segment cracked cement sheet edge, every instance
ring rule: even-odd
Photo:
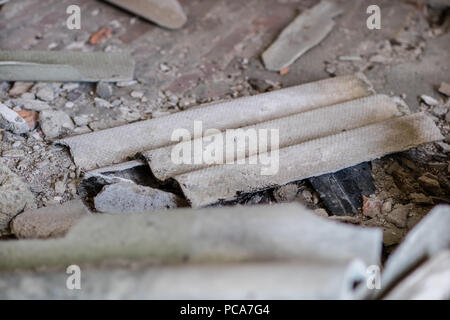
[[[0,80],[9,81],[83,81],[87,82],[106,81],[125,81],[132,80],[134,76],[134,61],[129,53],[80,52],[60,51],[39,51],[17,50],[9,50],[5,51],[0,51]]]
[[[407,235],[401,244],[392,254],[387,261],[382,276],[382,294],[388,290],[398,281],[412,270],[419,264],[425,260],[433,257],[442,251],[450,248],[450,205],[439,205],[429,212]]]
[[[258,124],[242,128],[245,132],[249,130],[274,129],[279,131],[279,140],[278,147],[283,148],[310,140],[353,129],[392,118],[396,116],[404,115],[393,99],[385,95],[375,95],[340,104],[329,106]],[[222,132],[208,137],[208,143],[204,145],[201,138],[169,146],[148,151],[142,153],[148,162],[154,176],[159,180],[163,181],[174,176],[208,167],[215,164],[194,164],[193,158],[190,164],[175,164],[171,158],[173,150],[181,150],[185,147],[196,150],[193,146],[197,144],[202,146],[201,153],[207,152],[211,141],[226,141],[226,133]],[[239,160],[258,153],[257,148],[249,150],[249,143],[239,143],[239,139],[233,141],[233,150],[239,150],[231,157],[227,157],[225,144],[223,144],[223,157],[220,163],[227,163]],[[278,146],[269,146],[269,151],[273,150]]]
[[[174,129],[186,129],[193,135],[193,129],[194,121],[202,121],[204,130],[215,128],[219,130],[233,129],[327,106],[348,101],[367,96],[372,94],[373,90],[370,84],[362,74],[327,79],[261,94],[241,98],[179,112],[160,118],[141,121],[126,125],[67,138],[56,141],[56,143],[68,146],[73,157],[75,164],[82,169],[89,170],[125,161],[141,152],[177,143],[170,140]]]
[[[303,12],[290,24],[283,30],[276,40],[262,55],[263,61],[266,68],[273,71],[279,71],[287,67],[309,50],[320,43],[333,29],[335,25],[333,18],[341,14],[342,10],[335,3],[328,1],[321,1],[319,4],[310,9]]]
[[[298,204],[224,208],[208,208],[199,210],[183,209],[138,214],[116,215],[103,214],[83,217],[62,239],[4,241],[0,243],[0,270],[33,268],[43,266],[66,266],[72,264],[95,264],[107,261],[128,260],[144,260],[154,263],[181,263],[187,260],[193,263],[210,263],[290,259],[325,259],[331,261],[347,261],[359,259],[368,265],[379,263],[382,249],[382,231],[377,228],[362,228],[333,221],[317,216],[311,211]]]
[[[173,177],[180,185],[186,197],[191,203],[194,208],[213,204],[221,200],[234,200],[239,194],[255,192],[279,185],[337,171],[366,161],[370,161],[391,153],[400,152],[422,144],[443,139],[442,135],[432,120],[422,113],[418,113],[392,119],[352,130],[299,144],[262,155],[257,155],[247,158],[246,164],[232,164],[218,165]],[[276,159],[277,155],[279,159],[279,169],[276,175],[261,175],[262,169],[269,167],[261,164],[259,159]]]
[[[367,280],[366,264],[359,260],[353,260],[349,262],[303,261],[261,262],[230,264],[211,264],[153,267],[140,266],[130,269],[113,268],[103,269],[82,269],[82,290],[68,290],[63,284],[67,279],[67,274],[63,272],[42,271],[30,272],[0,273],[0,299],[194,299],[355,299],[360,288],[354,288],[355,283],[365,284]]]
[[[182,7],[177,0],[105,0],[108,2],[131,12],[139,16],[143,17],[164,27],[171,29],[177,29],[182,27],[186,23],[187,19]]]

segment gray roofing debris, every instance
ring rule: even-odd
[[[8,273],[0,275],[0,299],[351,299],[357,297],[359,287],[354,284],[365,285],[367,273],[364,264],[358,261],[339,263],[330,263],[330,261],[306,261],[297,262],[259,262],[235,264],[211,264],[172,266],[145,268],[140,267],[126,270],[120,269],[96,270],[82,269],[82,290],[69,290],[60,283],[65,283],[67,275],[63,272]]]
[[[171,29],[177,29],[182,27],[187,22],[187,18],[181,6],[177,0],[105,0],[108,2],[125,9],[133,13],[156,23],[161,26]]]
[[[0,103],[0,127],[10,131],[16,134],[22,134],[31,130],[27,123],[18,113],[4,105],[5,104]]]
[[[118,213],[124,213],[143,212],[151,210],[159,210],[176,208],[182,205],[186,201],[171,193],[162,191],[157,189],[124,182],[105,186],[99,194],[94,199],[94,203],[95,207],[98,212]]]
[[[0,236],[6,235],[10,233],[9,226],[10,222],[15,216],[23,211],[34,207],[34,196],[31,192],[29,186],[18,176],[9,170],[7,166],[0,162]]]
[[[220,130],[238,128],[262,122],[343,102],[370,95],[372,91],[371,86],[362,75],[353,75],[327,79],[319,81],[261,94],[208,105],[200,108],[195,108],[163,117],[134,123],[118,127],[62,139],[57,142],[68,146],[77,166],[82,169],[89,170],[126,161],[140,152],[162,147],[175,143],[170,140],[174,129],[183,128],[189,130],[193,136],[193,121],[202,121],[204,130],[213,128]],[[233,113],[233,117],[228,116]]]
[[[134,75],[134,61],[129,53],[80,52],[76,52],[17,50],[8,50],[6,51],[0,51],[0,80],[11,81],[83,81],[87,82],[108,81],[125,81],[132,80]]]
[[[284,148],[310,140],[334,134],[346,130],[354,129],[365,125],[389,119],[402,114],[395,102],[385,95],[376,95],[340,104],[321,108],[306,112],[300,113],[242,128],[245,131],[252,129],[258,130],[263,129],[279,129],[279,148]],[[168,146],[144,152],[144,156],[148,161],[151,169],[156,178],[163,181],[180,174],[209,167],[209,164],[177,164],[171,161],[172,149],[176,146]],[[226,150],[229,146],[224,146],[222,163],[228,163],[252,156],[258,153],[258,150],[249,150],[249,144],[239,145],[240,140],[236,140],[233,147],[235,151],[245,146],[245,152],[237,152],[227,158]],[[195,146],[197,139],[176,144],[181,149],[183,145]],[[214,139],[226,140],[226,134],[223,132],[214,136]],[[275,150],[275,146],[268,146],[268,151]],[[207,149],[209,145],[202,145],[203,149]]]
[[[395,286],[387,295],[384,299],[393,300],[450,300],[450,250],[446,250],[432,257]]]
[[[333,18],[341,14],[342,11],[335,2],[323,0],[312,8],[303,12],[292,22],[285,28],[274,43],[263,53],[262,57],[265,67],[270,70],[279,71],[287,67],[309,50],[320,43],[333,29],[335,25]]]
[[[206,262],[210,263],[271,260],[278,259],[327,260],[337,262],[347,262],[358,259],[368,265],[380,263],[382,240],[382,230],[369,228],[365,229],[328,220],[318,216],[298,204],[289,205],[217,208],[197,210],[186,209],[125,215],[92,215],[84,217],[68,233],[64,238],[45,240],[25,240],[0,242],[0,270],[32,268],[42,266],[65,266],[75,263],[80,265],[125,259],[130,261],[145,259],[155,263]]]
[[[79,219],[88,214],[89,212],[81,200],[72,200],[61,205],[57,205],[26,211],[16,216],[11,223],[11,231],[16,237],[30,239],[40,238],[61,237],[65,235],[69,229],[79,221]]]
[[[312,140],[279,150],[279,169],[276,175],[261,175],[261,169],[268,166],[260,163],[251,164],[250,157],[246,164],[224,165],[214,166],[176,176],[175,180],[179,183],[185,195],[194,207],[204,206],[223,200],[232,200],[242,193],[248,193],[299,180],[337,171],[341,169],[376,159],[388,154],[403,151],[430,142],[443,139],[442,135],[432,120],[422,113],[399,117],[328,136]],[[225,189],[222,184],[223,180],[228,183]]]
[[[399,281],[406,276],[413,270],[426,260],[431,259],[443,251],[450,249],[450,205],[441,205],[436,207],[426,216],[423,219],[405,238],[401,244],[392,254],[387,261],[384,270],[382,277],[382,290],[379,295],[385,294]],[[447,280],[447,285],[450,283]]]

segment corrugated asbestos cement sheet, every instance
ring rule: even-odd
[[[382,231],[374,228],[361,228],[332,221],[319,217],[299,204],[288,205],[218,208],[209,208],[200,210],[184,209],[158,212],[152,211],[144,214],[112,215],[107,214],[86,216],[71,229],[65,237],[60,239],[4,241],[0,243],[0,270],[33,268],[41,266],[66,266],[75,262],[79,265],[121,260],[149,260],[155,263],[207,262],[212,263],[228,262],[297,259],[314,261],[323,260],[338,262],[347,262],[357,258],[368,265],[380,263],[382,240]]]
[[[78,52],[15,50],[10,51],[0,51],[0,80],[9,81],[83,81],[87,82],[108,81],[125,81],[132,80],[134,76],[134,61],[129,53]]]
[[[77,166],[85,170],[89,170],[126,161],[140,152],[162,147],[176,143],[170,140],[174,129],[185,128],[194,136],[193,123],[200,120],[203,124],[203,130],[212,129],[224,130],[243,127],[270,120],[335,104],[341,103],[370,95],[372,91],[371,87],[362,74],[332,78],[257,95],[233,100],[175,113],[165,117],[138,122],[127,125],[63,139],[57,142],[68,146]]]
[[[209,167],[205,169],[189,172],[175,177],[193,208],[212,204],[220,200],[229,200],[234,199],[240,194],[253,192],[307,178],[332,172],[367,161],[374,160],[387,154],[404,151],[422,144],[442,139],[442,135],[432,120],[422,113],[410,115],[396,118],[321,138],[312,140],[265,154],[273,159],[278,158],[279,171],[274,175],[261,175],[262,169],[268,166],[261,164],[257,157],[261,157],[261,154],[247,158],[246,164],[228,164]]]

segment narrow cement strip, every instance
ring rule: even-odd
[[[133,79],[134,73],[134,62],[130,54],[126,53],[82,52],[73,52],[13,50],[9,51],[0,51],[0,80],[9,81],[84,81],[88,82],[107,81],[128,81]]]
[[[240,299],[354,299],[358,290],[354,288],[354,284],[366,285],[366,266],[360,261],[356,260],[346,263],[313,260],[312,261],[248,263],[244,264],[219,264],[172,266],[144,268],[93,270],[81,268],[81,290],[68,290],[65,285],[68,276],[64,271],[54,272],[12,273],[0,274],[0,299],[130,299]]]
[[[442,135],[431,119],[421,112],[412,115],[396,118],[337,134],[313,140],[282,149],[263,155],[257,155],[247,158],[246,164],[233,164],[219,165],[183,174],[175,177],[182,189],[186,197],[191,203],[193,207],[200,207],[215,203],[221,200],[232,200],[242,193],[248,193],[332,172],[364,162],[376,159],[388,154],[407,150],[416,146],[426,143],[443,139]],[[264,169],[272,168],[276,169],[279,163],[279,171],[273,175],[263,175]],[[266,165],[261,164],[261,159],[268,160]]]
[[[84,218],[68,232],[65,238],[45,240],[24,240],[0,242],[0,270],[33,268],[43,266],[61,266],[89,264],[118,260],[147,260],[154,263],[207,262],[211,263],[289,259],[304,259],[308,260],[327,259],[334,261],[349,261],[356,258],[361,260],[368,265],[379,263],[382,243],[382,231],[374,228],[365,229],[332,221],[318,216],[298,204],[286,205],[222,208],[211,208],[199,210],[185,209],[140,214],[120,215],[92,215]]]
[[[211,129],[223,130],[237,128],[331,105],[370,95],[372,91],[370,84],[360,75],[353,75],[333,78],[262,94],[254,96],[246,97],[180,112],[164,117],[138,122],[123,126],[62,139],[58,143],[68,146],[77,166],[85,170],[92,170],[92,169],[126,161],[140,152],[162,147],[176,143],[170,140],[175,129],[187,129],[194,138],[199,137],[202,133],[194,136],[193,127],[194,121],[202,121],[204,130]]]
[[[338,8],[338,5],[334,2],[322,0],[319,4],[310,9],[303,12],[290,24],[285,28],[274,43],[263,53],[262,57],[265,67],[270,70],[279,71],[287,67],[309,50],[320,43],[333,29],[335,25],[333,18],[341,14],[342,10]]]
[[[242,128],[246,132],[250,130],[274,129],[279,131],[279,148],[287,147],[310,140],[353,129],[392,118],[403,114],[392,99],[384,95],[375,95],[344,103],[314,110]],[[215,165],[239,160],[258,153],[258,148],[249,150],[249,143],[243,143],[238,139],[233,139],[233,150],[237,150],[231,157],[227,157],[226,147],[226,133],[222,132],[208,137],[208,141],[202,138],[144,152],[143,155],[148,162],[153,173],[156,178],[163,181],[174,176]],[[208,164],[203,159],[202,164],[194,164],[194,155],[190,160],[190,164],[186,163],[176,164],[172,158],[172,153],[175,149],[179,150],[188,149],[196,152],[194,146],[201,145],[201,154],[209,151],[211,141],[223,141],[222,160]],[[274,150],[276,146],[269,146],[269,151]]]
[[[450,249],[450,205],[441,205],[436,207],[417,225],[408,234],[402,243],[387,260],[384,271],[382,275],[382,293],[386,292],[398,281],[425,260],[433,257],[442,251]]]
[[[177,29],[182,27],[187,22],[187,18],[182,8],[177,0],[106,0],[106,1],[147,19],[169,29]]]

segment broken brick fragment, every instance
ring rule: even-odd
[[[105,40],[111,37],[112,33],[111,34],[111,29],[107,27],[104,27],[95,33],[90,36],[89,42],[92,46],[93,45],[99,44]]]
[[[38,123],[39,116],[38,112],[31,110],[21,110],[17,112],[27,123],[30,129],[33,130],[37,125],[37,121]]]
[[[363,196],[363,206],[362,211],[365,216],[372,217],[372,218],[380,214],[381,214],[381,201],[377,199],[373,198],[369,198],[365,196]]]

